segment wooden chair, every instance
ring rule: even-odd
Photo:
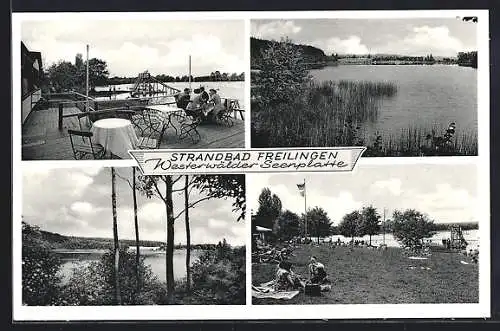
[[[72,149],[75,159],[78,160],[86,159],[90,157],[94,159],[102,159],[105,154],[105,150],[101,145],[97,144],[93,144],[92,140],[93,132],[86,131],[68,130],[69,135]]]

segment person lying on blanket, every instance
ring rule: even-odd
[[[305,286],[305,282],[301,280],[299,276],[292,271],[292,264],[287,261],[281,261],[278,266],[276,274],[274,287],[276,291],[289,291],[297,289],[304,288]]]
[[[310,276],[310,282],[313,284],[322,284],[327,282],[327,276],[324,265],[318,261],[316,257],[312,256],[310,260],[309,268]]]

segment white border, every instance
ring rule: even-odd
[[[413,11],[364,11],[244,12],[166,12],[126,13],[111,12],[101,13],[12,13],[12,22],[13,134],[13,319],[17,321],[94,320],[191,320],[262,319],[321,319],[398,318],[471,318],[490,317],[490,249],[481,250],[479,304],[416,304],[344,305],[280,305],[250,306],[250,277],[250,210],[247,210],[246,227],[248,232],[247,245],[247,304],[240,306],[170,306],[68,307],[29,307],[21,305],[21,281],[21,256],[21,225],[18,219],[22,212],[22,166],[53,167],[112,166],[134,166],[134,160],[113,161],[21,161],[21,141],[20,78],[20,29],[22,20],[84,19],[103,20],[214,20],[245,19],[245,29],[249,37],[250,19],[309,19],[332,18],[366,19],[375,18],[395,19],[414,18],[453,18],[459,16],[478,16],[478,131],[479,157],[361,158],[356,166],[398,164],[475,164],[478,169],[478,199],[481,203],[477,210],[485,221],[490,219],[489,169],[489,35],[488,10],[417,10]],[[245,110],[246,119],[250,119],[250,94],[249,39],[245,44],[248,67],[245,73],[246,87]],[[490,247],[490,222],[485,222],[479,226],[481,247]],[[246,148],[250,147],[249,120],[246,126]]]

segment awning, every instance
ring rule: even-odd
[[[256,228],[256,231],[261,232],[272,232],[272,230],[264,227],[258,226],[254,227]]]

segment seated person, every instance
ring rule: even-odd
[[[209,92],[209,101],[208,101],[211,106],[209,112],[210,117],[214,119],[218,117],[218,115],[221,111],[225,110],[225,106],[222,104],[220,96],[218,95],[216,90],[214,89],[210,89]]]
[[[318,262],[316,257],[312,255],[309,266],[310,278],[310,282],[313,284],[321,284],[327,282],[327,276],[324,265],[322,263]]]
[[[177,107],[185,110],[190,101],[191,95],[190,97],[190,92],[191,92],[189,88],[185,88],[184,91],[176,95],[176,101]]]
[[[297,289],[304,288],[305,286],[305,282],[301,280],[299,276],[292,271],[292,264],[287,261],[281,261],[278,266],[276,273],[275,282],[274,287],[276,291],[289,291]]]
[[[206,117],[206,108],[207,102],[209,98],[208,93],[204,92],[202,92],[194,97],[186,107],[185,112],[186,110],[186,115],[194,117],[198,117],[201,116],[202,118]]]

